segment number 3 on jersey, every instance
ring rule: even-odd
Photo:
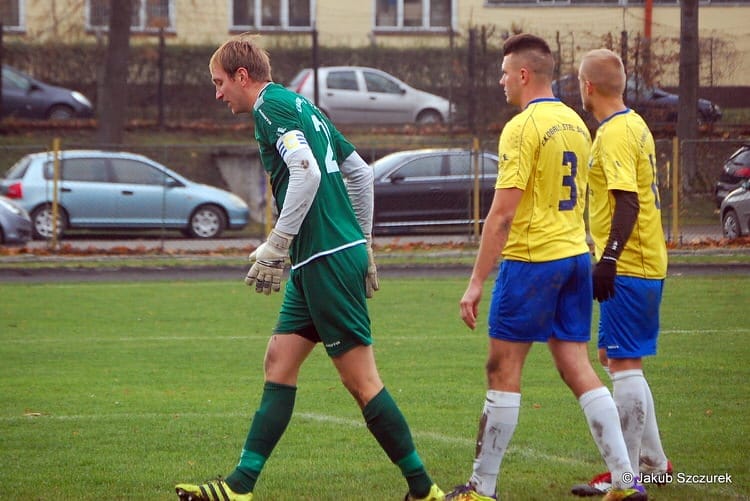
[[[570,198],[564,200],[560,200],[558,206],[558,210],[563,211],[572,210],[575,208],[577,199],[577,189],[575,179],[577,172],[577,158],[574,152],[568,151],[563,151],[562,165],[570,167],[570,175],[563,176],[562,181],[562,185],[570,189]]]

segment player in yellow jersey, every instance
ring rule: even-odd
[[[587,52],[582,61],[579,72],[580,88],[584,109],[591,112],[600,124],[592,148],[589,169],[589,207],[590,229],[595,246],[596,263],[593,274],[594,298],[600,302],[599,357],[612,379],[614,398],[620,413],[623,431],[631,463],[650,478],[669,472],[671,468],[661,444],[650,387],[643,374],[642,357],[655,354],[659,327],[659,311],[667,268],[667,253],[661,220],[660,201],[657,183],[654,140],[648,126],[638,114],[625,106],[623,100],[626,78],[622,60],[608,48]],[[609,473],[594,478],[590,483],[573,487],[573,493],[585,496],[607,492]]]
[[[561,376],[579,401],[599,450],[615,478],[615,488],[608,493],[609,499],[646,499],[645,491],[633,484],[633,474],[613,398],[596,374],[587,356],[587,343],[590,339],[592,304],[591,262],[584,223],[584,208],[588,172],[586,163],[590,149],[590,135],[580,116],[553,96],[551,85],[555,61],[546,42],[533,35],[521,34],[509,38],[504,45],[501,81],[508,103],[519,107],[523,110],[505,125],[499,141],[499,173],[493,202],[486,220],[476,261],[468,286],[460,302],[461,317],[468,327],[475,330],[484,281],[494,269],[501,254],[503,258],[496,280],[489,309],[489,352],[486,366],[488,387],[479,428],[472,474],[468,482],[446,495],[446,499],[484,501],[495,499],[501,463],[518,421],[521,397],[520,388],[522,367],[533,342],[546,342]]]

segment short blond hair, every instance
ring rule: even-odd
[[[253,34],[245,33],[225,41],[212,55],[209,62],[209,69],[216,65],[225,71],[232,78],[239,68],[245,68],[252,79],[261,82],[272,80],[270,59],[268,53],[256,43],[260,36]]]
[[[626,77],[623,63],[620,57],[611,50],[602,48],[589,51],[584,56],[581,63],[580,70],[581,77],[591,83],[601,95],[608,97],[622,96],[624,92],[626,84]]]

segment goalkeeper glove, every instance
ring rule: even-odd
[[[372,248],[372,236],[369,234],[365,236],[367,241],[366,245],[368,260],[368,265],[366,279],[366,298],[372,298],[375,291],[379,290],[379,284],[377,274],[377,270],[374,258],[374,254]]]
[[[603,256],[601,260],[596,264],[593,273],[593,296],[597,301],[602,302],[614,297],[615,293],[615,281],[617,260],[613,257]]]
[[[280,291],[280,286],[285,260],[288,256],[288,250],[291,244],[293,236],[274,229],[270,233],[266,241],[256,248],[248,257],[249,261],[253,263],[245,279],[245,283],[249,286],[255,285],[257,293],[263,293],[267,295]]]

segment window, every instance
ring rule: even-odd
[[[21,31],[25,28],[23,23],[24,15],[23,10],[24,4],[23,0],[3,0],[2,4],[0,4],[0,20],[3,25],[3,31]]]
[[[453,26],[454,0],[375,0],[375,28],[383,30],[428,30],[445,31]]]
[[[295,30],[309,30],[312,26],[312,14],[315,7],[314,0],[232,0],[232,29],[237,30],[259,29],[258,28]]]
[[[326,85],[328,89],[345,90],[351,90],[358,91],[358,85],[355,72],[353,71],[333,71],[328,74],[326,81]]]
[[[411,178],[434,177],[440,176],[441,163],[443,159],[440,155],[436,157],[426,157],[413,160],[402,167],[390,176],[391,178],[396,177],[402,177],[405,179]]]
[[[105,160],[101,159],[90,159],[83,158],[66,160],[62,164],[62,179],[68,181],[97,182],[107,182],[107,169]]]
[[[371,92],[375,92],[397,94],[402,94],[402,88],[397,83],[390,79],[379,74],[365,71],[363,73],[366,84],[367,91]]]
[[[29,81],[21,75],[4,67],[2,69],[2,88],[6,90],[14,90],[18,92],[29,92],[31,85]]]
[[[131,18],[131,30],[135,32],[157,32],[162,27],[169,31],[174,31],[174,0],[134,0],[133,10]],[[110,0],[87,0],[87,10],[88,16],[87,29],[108,29],[109,25],[110,5]]]
[[[149,185],[164,185],[167,177],[164,173],[150,165],[138,161],[123,159],[113,159],[112,164],[114,179],[119,183]]]

